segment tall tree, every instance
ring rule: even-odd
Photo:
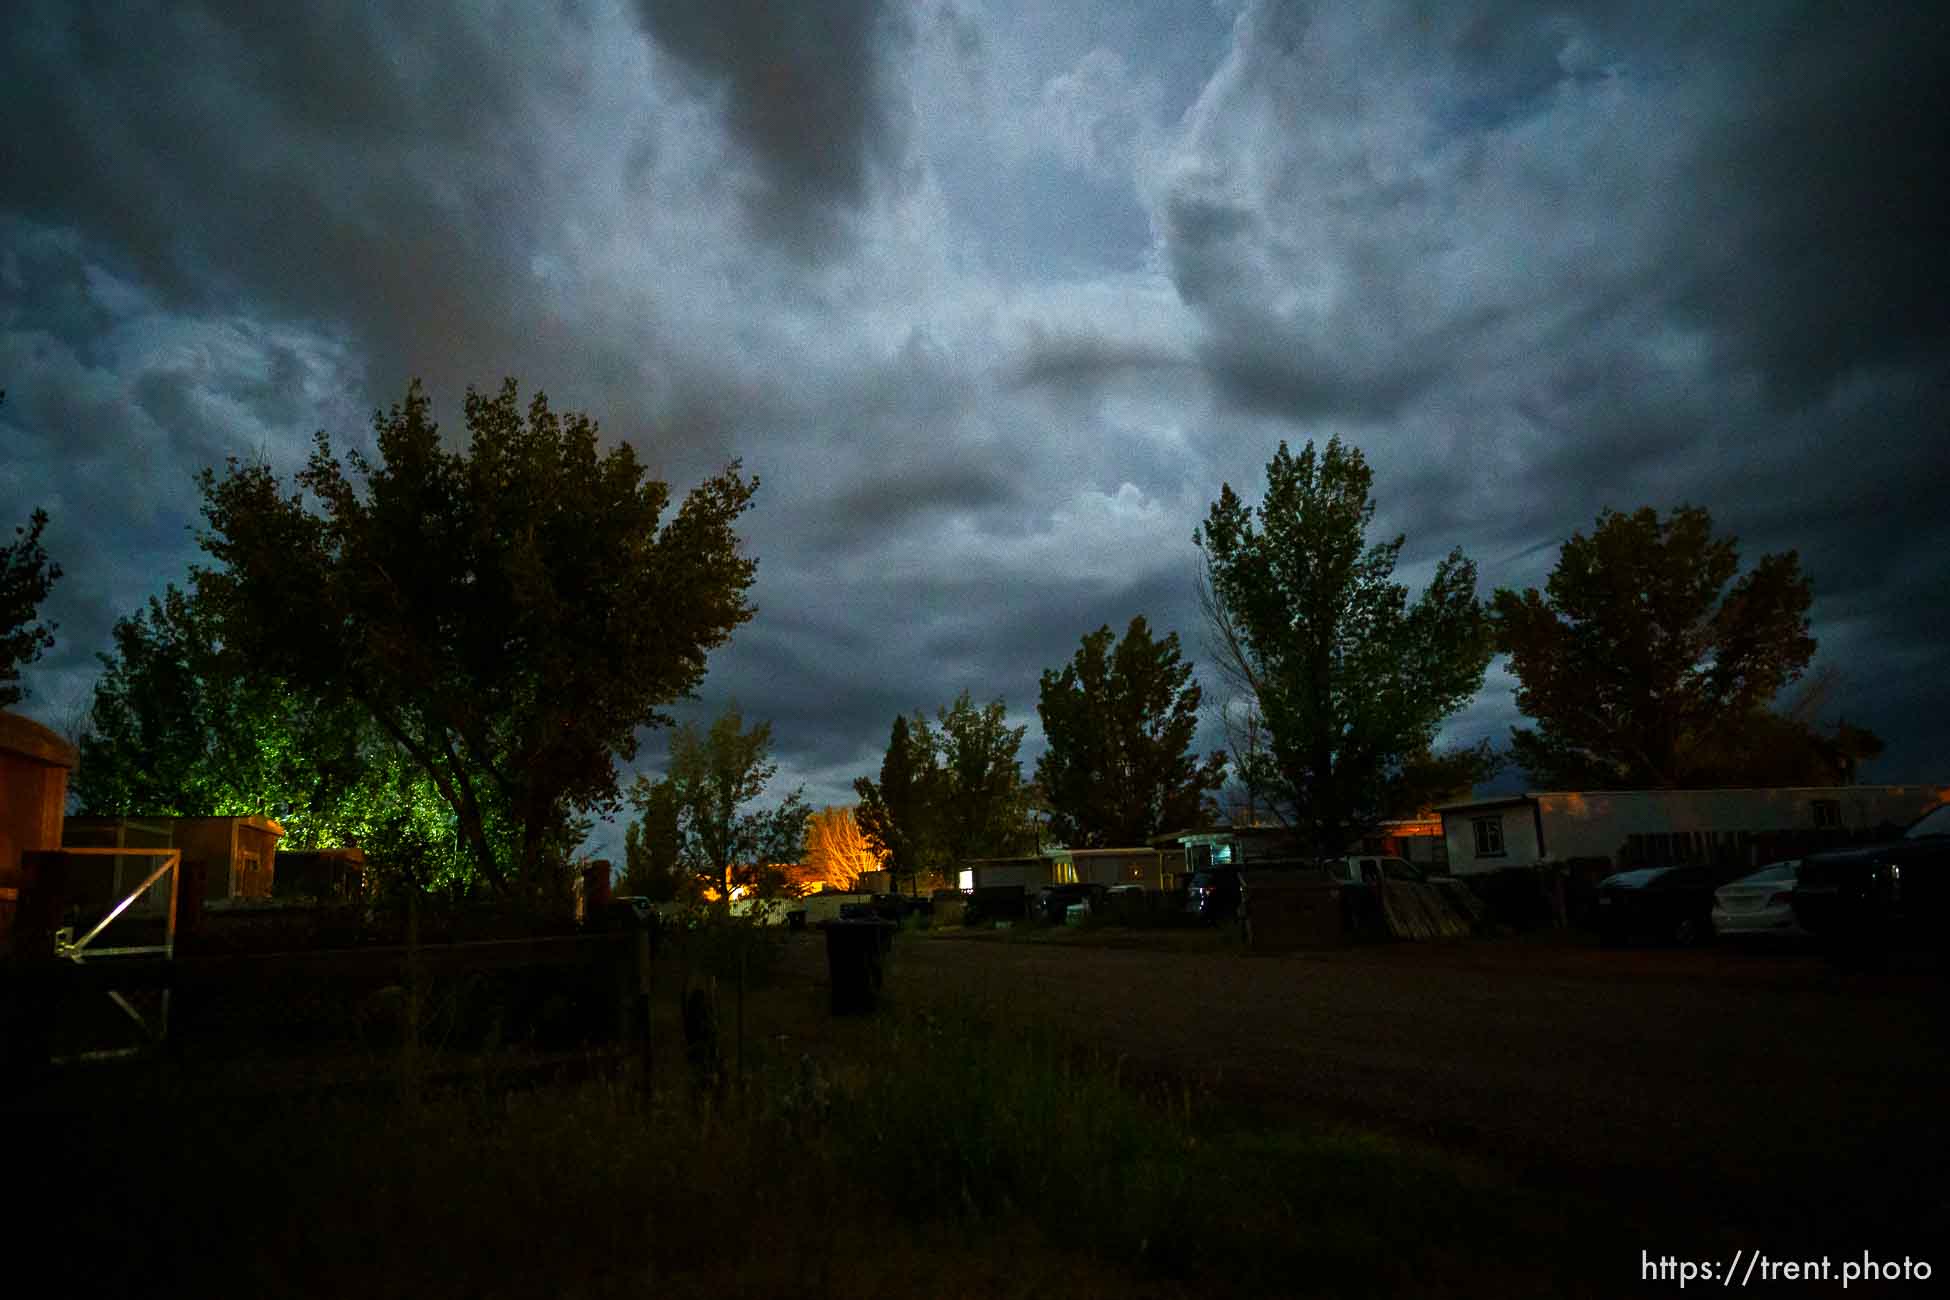
[[[635,798],[641,817],[625,825],[625,866],[622,878],[622,894],[646,897],[656,902],[694,901],[701,889],[699,878],[687,868],[681,857],[683,845],[675,791],[668,781],[649,783]]]
[[[674,823],[678,862],[709,884],[727,902],[736,886],[757,884],[767,868],[798,864],[804,855],[808,810],[798,789],[775,807],[750,811],[746,806],[761,797],[778,769],[770,758],[771,730],[769,722],[758,722],[747,732],[738,705],[732,704],[704,732],[688,722],[670,733],[668,769],[660,782],[639,776],[631,790],[631,801],[645,817],[644,836],[665,834]]]
[[[584,414],[557,415],[538,392],[523,413],[513,379],[495,395],[466,394],[467,449],[446,449],[417,380],[400,404],[373,417],[379,460],[348,452],[349,474],[322,431],[291,496],[266,465],[230,462],[226,475],[203,474],[204,547],[216,565],[194,572],[199,596],[210,601],[224,643],[310,698],[354,701],[438,788],[482,876],[502,890],[544,886],[565,868],[560,841],[575,815],[619,805],[614,759],[635,757],[637,728],[667,720],[660,710],[701,681],[707,654],[753,613],[745,598],[756,571],[733,530],[757,486],[733,465],[692,491],[668,521],[669,487],[649,477],[628,441],[601,454],[596,423]]]
[[[1319,453],[1310,441],[1297,458],[1283,442],[1267,468],[1267,490],[1261,506],[1249,509],[1227,484],[1193,539],[1204,552],[1207,581],[1219,615],[1231,630],[1240,675],[1250,686],[1264,746],[1246,757],[1244,777],[1252,789],[1322,853],[1333,854],[1384,817],[1411,810],[1422,786],[1414,777],[1444,720],[1462,708],[1479,689],[1492,652],[1487,616],[1475,593],[1476,567],[1457,549],[1441,560],[1421,597],[1411,605],[1406,587],[1391,580],[1405,538],[1369,545],[1365,539],[1374,514],[1371,472],[1360,452],[1335,438]],[[1487,762],[1487,748],[1442,756],[1457,767],[1472,768]]]
[[[21,668],[38,660],[53,644],[58,625],[36,620],[37,611],[62,573],[59,565],[51,562],[40,541],[49,519],[44,510],[35,509],[27,526],[15,528],[15,541],[0,547],[0,709],[23,700],[26,691],[19,685]]]
[[[936,817],[940,779],[936,739],[925,717],[917,711],[911,723],[905,716],[895,716],[877,782],[864,776],[853,783],[860,800],[855,817],[868,847],[883,857],[897,884],[903,877],[913,882],[924,868],[939,865],[940,837]]]
[[[1050,831],[1058,841],[1074,847],[1141,845],[1164,829],[1202,824],[1206,814],[1206,795],[1225,783],[1225,754],[1213,752],[1202,765],[1192,751],[1202,694],[1190,663],[1182,659],[1176,632],[1155,640],[1143,616],[1136,616],[1117,644],[1108,625],[1084,636],[1075,657],[1061,670],[1042,674],[1038,709],[1048,747],[1036,766],[1036,778],[1050,805]]]
[[[933,812],[943,866],[977,858],[1013,854],[1033,848],[1034,840],[1018,753],[1027,726],[1007,727],[1007,703],[999,698],[977,708],[965,688],[951,705],[938,711],[934,738],[940,771]]]
[[[1562,788],[1671,787],[1718,783],[1726,778],[1724,759],[1780,690],[1798,677],[1816,650],[1807,615],[1813,593],[1793,551],[1768,554],[1742,576],[1736,539],[1715,536],[1708,511],[1682,505],[1662,520],[1650,507],[1628,514],[1605,510],[1590,537],[1578,532],[1565,542],[1544,591],[1499,589],[1492,598],[1496,639],[1518,681],[1517,706],[1537,727],[1513,729],[1513,756],[1536,783]]]
[[[852,807],[828,806],[809,816],[803,880],[806,884],[842,891],[852,889],[861,874],[882,868],[883,856],[869,842],[861,830]]]
[[[864,836],[875,849],[887,855],[895,874],[916,878],[921,871],[945,869],[972,858],[1007,855],[1035,847],[1036,833],[1017,755],[1026,727],[1006,727],[1006,703],[1000,699],[978,708],[964,689],[952,705],[938,709],[934,725],[918,710],[911,719],[896,716],[878,782],[862,776],[854,784],[861,801],[857,816]]]

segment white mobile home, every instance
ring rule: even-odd
[[[958,887],[965,891],[1002,886],[1020,886],[1033,897],[1052,884],[1074,882],[1076,878],[1074,865],[1041,854],[1008,858],[977,859],[960,862],[957,872]]]
[[[1938,804],[1950,801],[1950,785],[1857,786],[1736,789],[1531,792],[1445,805],[1436,810],[1441,817],[1450,871],[1462,875],[1545,862],[1598,859],[1656,865],[1691,862],[1750,861],[1749,842],[1754,836],[1785,831],[1866,832],[1880,826],[1903,826]]]
[[[1078,849],[1049,850],[1049,856],[1058,863],[1066,862],[1070,865],[1069,879],[1075,882],[1106,885],[1135,884],[1153,892],[1163,888],[1163,852],[1150,846],[1124,848]]]

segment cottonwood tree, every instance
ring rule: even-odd
[[[1322,853],[1335,854],[1383,818],[1412,810],[1428,784],[1417,775],[1438,758],[1448,768],[1475,772],[1489,767],[1487,746],[1435,756],[1430,750],[1439,727],[1479,690],[1492,651],[1487,616],[1475,593],[1476,567],[1457,549],[1440,561],[1419,600],[1392,578],[1405,538],[1369,545],[1372,475],[1360,451],[1334,438],[1318,453],[1311,441],[1296,458],[1283,442],[1268,467],[1263,503],[1250,509],[1227,484],[1193,539],[1204,553],[1205,579],[1232,648],[1230,667],[1251,692],[1251,716],[1264,742],[1242,756],[1243,778],[1257,797]]]
[[[39,608],[62,573],[60,566],[50,560],[40,541],[49,520],[44,510],[34,510],[27,525],[15,528],[15,541],[0,547],[0,709],[22,701],[27,692],[19,685],[21,668],[38,660],[55,642],[54,634],[59,625],[35,619]]]
[[[707,656],[753,613],[745,598],[756,571],[733,528],[757,488],[734,463],[690,492],[668,519],[669,488],[649,475],[627,441],[602,453],[596,423],[584,414],[557,415],[538,392],[523,411],[513,379],[491,396],[469,389],[464,406],[467,447],[448,450],[417,380],[399,404],[374,416],[377,460],[350,451],[342,464],[324,432],[290,494],[267,465],[230,461],[226,474],[203,473],[203,547],[215,563],[192,574],[200,601],[208,601],[225,645],[311,699],[356,703],[440,792],[482,877],[501,891],[554,887],[567,866],[563,843],[579,813],[613,811],[620,802],[614,761],[635,757],[637,728],[668,721],[660,710],[701,681]]]
[[[674,828],[675,861],[714,888],[720,900],[728,903],[735,887],[762,885],[768,869],[797,865],[804,856],[809,811],[798,789],[774,807],[753,810],[746,807],[761,797],[778,769],[770,758],[771,730],[769,722],[758,722],[747,732],[738,705],[732,704],[704,732],[688,722],[671,732],[665,777],[657,781],[639,775],[629,797],[645,819],[642,835],[664,837]]]
[[[1768,555],[1742,575],[1736,538],[1715,536],[1710,514],[1703,508],[1681,506],[1662,519],[1653,509],[1601,513],[1590,536],[1578,532],[1565,542],[1544,591],[1499,589],[1492,600],[1497,648],[1510,656],[1518,707],[1537,726],[1512,728],[1513,756],[1536,783],[1562,788],[1679,787],[1721,783],[1754,747],[1746,738],[1778,692],[1798,677],[1816,650],[1808,616],[1813,591],[1792,550]]]
[[[1107,625],[1084,636],[1069,665],[1042,674],[1038,708],[1048,747],[1036,765],[1036,779],[1050,812],[1049,832],[1060,842],[1073,847],[1143,845],[1162,830],[1203,824],[1208,794],[1225,783],[1226,755],[1215,751],[1202,764],[1192,751],[1202,694],[1190,663],[1182,659],[1176,632],[1158,641],[1141,615],[1133,618],[1119,641]]]

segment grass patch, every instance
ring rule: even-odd
[[[24,1227],[103,1291],[168,1279],[188,1293],[368,1296],[665,1295],[1227,1295],[1573,1293],[1570,1255],[1539,1259],[1537,1242],[1564,1228],[1553,1207],[1446,1157],[1347,1129],[1299,1124],[1272,1129],[1229,1122],[1210,1100],[1170,1081],[1140,1080],[977,1004],[950,1002],[885,1015],[817,1055],[754,1045],[744,1084],[700,1093],[672,1061],[650,1094],[620,1079],[509,1089],[482,1080],[421,1102],[268,1096],[221,1103],[162,1090],[33,1130],[21,1156],[46,1174]]]

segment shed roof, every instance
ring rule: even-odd
[[[73,769],[79,760],[76,749],[52,730],[33,720],[17,713],[0,711],[0,752],[7,752],[22,756],[45,765]]]

